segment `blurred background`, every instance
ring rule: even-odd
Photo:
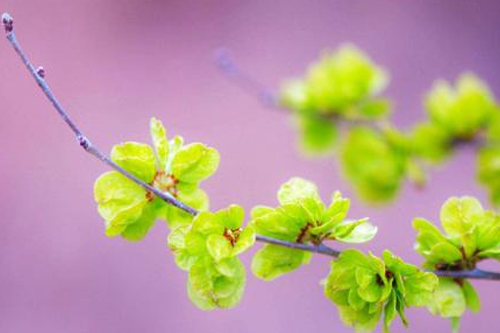
[[[490,0],[419,1],[287,0],[221,1],[111,0],[1,0],[0,11],[9,11],[15,18],[17,36],[35,64],[44,66],[53,89],[94,143],[106,152],[116,143],[128,140],[148,142],[148,122],[151,115],[162,119],[170,134],[181,134],[189,141],[201,141],[219,149],[222,163],[217,174],[202,185],[209,193],[214,210],[236,202],[249,210],[256,204],[276,205],[275,193],[280,185],[294,175],[316,181],[325,200],[337,189],[352,197],[352,217],[370,216],[380,230],[375,240],[362,248],[380,254],[384,247],[417,264],[422,261],[413,251],[412,217],[421,216],[437,221],[440,205],[451,195],[475,194],[488,206],[485,193],[475,182],[472,151],[464,151],[433,174],[427,189],[419,191],[407,185],[393,205],[372,208],[359,200],[339,174],[339,168],[332,158],[308,160],[299,155],[287,115],[263,107],[257,99],[242,92],[221,74],[212,61],[213,50],[221,46],[230,48],[239,64],[271,87],[277,87],[282,79],[301,74],[324,48],[334,48],[346,40],[356,43],[378,63],[390,70],[393,79],[387,94],[396,101],[395,122],[403,128],[423,117],[422,96],[436,78],[455,79],[463,70],[471,70],[487,81],[495,94],[500,95],[500,1]],[[158,223],[142,243],[133,243],[105,237],[103,224],[93,201],[93,181],[107,168],[81,151],[67,127],[58,118],[6,42],[0,42],[0,332],[351,332],[341,324],[336,309],[324,296],[319,282],[329,271],[329,258],[315,257],[310,265],[268,284],[248,275],[246,294],[238,307],[228,311],[201,312],[190,303],[185,292],[185,273],[177,269],[166,245],[167,225]],[[497,332],[500,325],[500,282],[475,282],[484,304],[481,313],[463,317],[462,332]],[[424,308],[407,311],[411,327],[406,332],[449,331],[448,321],[430,316]],[[392,331],[405,331],[397,321]],[[251,254],[244,255],[245,263],[250,263]],[[494,262],[485,268],[500,269]]]

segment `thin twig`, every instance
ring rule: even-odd
[[[291,110],[279,103],[279,96],[275,93],[265,84],[260,81],[238,65],[233,59],[231,52],[228,49],[222,48],[215,52],[215,62],[221,70],[226,76],[231,81],[244,92],[250,95],[255,96],[261,101],[264,106],[277,110],[289,112]],[[339,124],[344,127],[361,126],[365,126],[370,127],[378,131],[382,131],[385,125],[380,121],[367,120],[369,119],[340,117],[338,113],[313,114],[297,110],[293,110],[295,114],[303,114],[308,117],[316,117],[321,120],[326,121],[331,121]]]
[[[22,61],[45,95],[52,104],[61,117],[74,133],[79,144],[83,149],[123,175],[157,196],[168,203],[181,209],[193,215],[196,215],[196,210],[175,199],[170,193],[161,191],[137,178],[115,163],[90,142],[90,141],[83,133],[72,119],[53,93],[44,78],[46,74],[44,70],[36,70],[27,57],[21,48],[14,34],[14,25],[12,17],[8,14],[2,14],[2,20],[6,33],[6,37]]]
[[[471,270],[451,271],[445,271],[441,270],[431,271],[438,276],[443,277],[457,278],[460,279],[466,278],[470,279],[489,280],[500,280],[500,272],[495,272],[487,271],[476,268]]]
[[[200,212],[178,200],[169,193],[161,191],[139,179],[134,176],[115,163],[90,142],[57,99],[51,90],[45,79],[45,70],[41,67],[35,68],[28,59],[26,55],[21,48],[14,34],[14,22],[12,18],[9,14],[5,13],[2,16],[2,21],[6,34],[8,40],[22,61],[45,95],[52,104],[58,113],[75,135],[79,144],[84,150],[100,160],[110,167],[168,203],[194,216]],[[341,252],[323,244],[317,245],[311,245],[285,241],[261,235],[256,235],[256,240],[260,242],[296,249],[329,256],[335,258],[339,256]],[[435,275],[457,278],[464,278],[490,280],[500,280],[500,273],[485,271],[478,269],[464,271],[434,271]],[[238,73],[239,79],[245,81],[256,88],[260,88],[259,84],[248,79]]]
[[[233,61],[229,49],[222,48],[215,51],[215,61],[219,67],[227,76],[230,79],[239,87],[244,91],[256,96],[266,106],[275,109],[282,109],[279,104],[277,96],[273,93],[271,89],[242,69]]]
[[[337,250],[331,248],[323,244],[316,245],[312,245],[292,242],[285,241],[261,235],[257,235],[255,240],[262,242],[286,247],[315,253],[333,257],[335,258],[339,256],[341,252]]]

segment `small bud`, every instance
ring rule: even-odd
[[[86,137],[81,134],[77,134],[76,138],[80,146],[86,150],[91,146],[91,144],[87,137]]]
[[[2,22],[4,26],[5,32],[8,33],[12,32],[14,27],[13,26],[14,21],[11,15],[7,13],[3,13],[2,16]]]
[[[41,66],[39,66],[36,70],[37,74],[42,78],[45,78],[45,73],[46,75],[45,69]]]

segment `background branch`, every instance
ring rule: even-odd
[[[283,108],[279,105],[277,96],[271,89],[248,73],[240,68],[233,60],[229,49],[221,48],[215,52],[214,60],[218,66],[234,84],[242,89],[242,90],[255,96],[266,106],[276,109],[283,110]]]
[[[86,137],[55,96],[47,83],[45,79],[45,71],[41,66],[36,70],[21,48],[14,34],[14,22],[12,17],[5,12],[2,16],[2,22],[6,33],[6,37],[17,54],[44,94],[51,103],[62,119],[70,128],[75,135],[80,146],[88,153],[97,158],[110,167],[166,202],[194,216],[198,214],[197,210],[189,206],[178,200],[169,193],[161,191],[137,178],[112,161],[109,157],[92,144],[88,138]],[[248,75],[240,70],[231,60],[226,50],[220,50],[217,56],[218,65],[239,84],[243,88],[245,87],[250,88],[257,92],[263,102],[270,106],[277,107],[276,98],[272,92],[259,82],[254,80]],[[335,258],[339,256],[341,252],[323,244],[315,245],[305,244],[285,241],[261,235],[256,235],[256,240],[260,242],[296,249],[329,256]],[[500,280],[500,273],[485,271],[478,269],[473,270],[457,271],[443,271],[441,270],[433,271],[436,275],[444,277],[477,279],[488,280]]]

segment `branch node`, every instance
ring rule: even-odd
[[[2,16],[2,22],[6,33],[8,34],[12,32],[14,28],[14,21],[11,15],[7,13],[3,13]]]
[[[77,136],[77,140],[79,144],[83,149],[88,150],[91,145],[91,143],[88,138],[83,135],[79,134]]]
[[[37,67],[36,71],[37,75],[41,77],[41,78],[45,78],[46,72],[44,68],[45,67],[40,66],[38,67]]]

